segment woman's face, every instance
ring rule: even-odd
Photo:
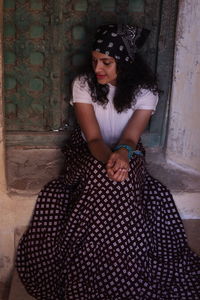
[[[104,85],[102,84],[107,84],[109,83],[113,85],[116,85],[117,73],[117,66],[116,62],[114,58],[102,53],[95,51],[93,51],[92,54],[92,63],[94,72],[95,72],[98,83]]]

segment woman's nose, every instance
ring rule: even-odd
[[[97,61],[94,68],[95,72],[96,73],[100,71],[102,66],[101,67],[101,62],[99,62]]]

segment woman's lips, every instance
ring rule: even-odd
[[[106,77],[106,75],[100,75],[98,74],[96,75],[97,79],[102,79]]]

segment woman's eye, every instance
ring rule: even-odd
[[[112,62],[107,61],[109,62],[103,61],[103,64],[106,66],[108,66],[112,64]],[[93,65],[96,65],[97,64],[97,60],[93,59],[92,62]]]

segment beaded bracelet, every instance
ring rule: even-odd
[[[128,158],[130,159],[134,154],[136,155],[143,156],[143,153],[142,152],[138,150],[134,150],[131,146],[123,144],[122,144],[115,146],[113,150],[116,151],[122,148],[124,148],[128,150]]]

